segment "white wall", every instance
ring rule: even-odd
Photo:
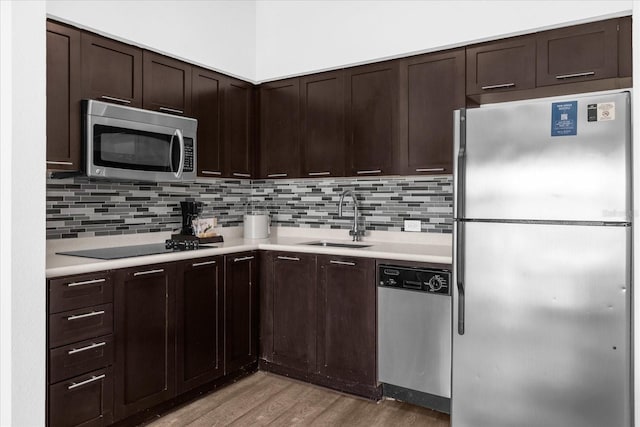
[[[17,2],[0,2],[0,56],[2,68],[0,74],[0,352],[0,426],[42,426],[45,419],[45,317],[46,309],[45,264],[45,208],[46,102],[45,98],[46,70],[45,1]]]
[[[128,1],[110,0],[81,1],[48,0],[46,6],[47,16],[124,41],[128,41],[140,46],[181,59],[208,67],[242,78],[255,81],[255,47],[256,33],[255,12],[256,2],[249,0],[221,1],[148,1],[134,0]]]
[[[314,0],[294,1],[262,0],[257,2],[256,76],[260,82],[288,76],[405,55],[413,52],[418,53],[503,35],[510,35],[569,22],[631,10],[633,1],[435,1],[393,1],[389,0],[369,1],[322,1]]]

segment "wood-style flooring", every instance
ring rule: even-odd
[[[264,372],[256,372],[250,376],[174,411],[147,425],[155,427],[176,426],[293,426],[406,426],[449,427],[449,416],[441,413],[416,406],[392,400],[384,400],[378,403],[346,395],[323,388]]]

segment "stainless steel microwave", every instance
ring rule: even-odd
[[[157,182],[192,181],[196,179],[196,166],[197,146],[196,141],[197,119],[183,117],[92,100],[82,100],[85,169],[87,176],[97,178],[149,181]]]

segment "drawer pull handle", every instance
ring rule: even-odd
[[[80,286],[93,284],[102,283],[106,281],[107,280],[103,278],[101,279],[96,279],[78,282],[76,282],[68,283],[67,286],[70,287]]]
[[[129,100],[119,98],[115,97],[107,96],[104,95],[100,97],[100,98],[105,100],[119,102],[126,104],[131,104],[131,101]]]
[[[444,168],[418,168],[417,167],[416,172],[441,172],[445,170]]]
[[[93,343],[90,345],[83,347],[75,349],[69,350],[68,353],[70,355],[101,347],[106,345],[106,342],[101,342],[99,343]]]
[[[505,88],[509,88],[514,87],[517,85],[514,83],[504,83],[506,84],[502,84],[483,86],[480,88],[483,90],[487,90]]]
[[[46,161],[46,164],[55,165],[73,165],[73,163],[72,162],[62,161]]]
[[[247,177],[247,178],[251,177],[251,175],[246,173],[237,173],[236,172],[232,173],[233,176],[240,177]]]
[[[311,172],[307,174],[310,176],[327,176],[331,174],[331,172]]]
[[[286,173],[277,173],[273,174],[268,174],[267,177],[269,178],[282,177],[286,177],[289,175]]]
[[[214,171],[202,170],[201,173],[207,175],[221,175],[221,172],[217,171]]]
[[[135,271],[134,276],[139,276],[157,273],[161,273],[164,272],[164,269],[154,269],[156,270],[151,270],[136,272]]]
[[[381,170],[360,170],[355,173],[360,174],[373,174],[380,173],[383,171]]]
[[[103,375],[93,376],[89,379],[82,381],[78,383],[72,383],[69,387],[68,385],[68,390],[71,390],[82,386],[102,379],[106,377],[106,374],[101,374]]]
[[[300,258],[297,257],[281,256],[276,257],[281,260],[296,261],[300,261]]]
[[[334,260],[330,260],[330,263],[335,264],[349,266],[354,266],[357,264],[353,262],[340,261]]]
[[[78,315],[74,315],[67,317],[67,320],[71,321],[72,320],[76,320],[84,318],[102,315],[106,312],[103,310],[99,310],[101,311],[95,311],[88,313]]]
[[[196,267],[200,266],[211,265],[216,264],[216,262],[214,259],[213,261],[209,261],[194,263],[193,262],[192,267]]]
[[[180,114],[184,114],[184,111],[182,110],[165,107],[159,107],[160,112],[161,111],[175,113]]]
[[[555,76],[556,79],[567,79],[571,78],[584,77],[591,76],[595,75],[595,72],[591,71],[589,72],[585,72],[569,74]]]
[[[248,256],[246,257],[236,258],[235,257],[234,262],[238,262],[243,261],[250,260],[254,259],[254,256]]]

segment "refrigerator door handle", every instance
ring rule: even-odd
[[[459,335],[464,335],[465,331],[465,297],[464,274],[464,222],[456,222],[456,282],[458,294],[458,323],[457,330]]]
[[[464,207],[465,199],[465,184],[466,152],[466,109],[463,108],[454,112],[454,121],[456,124],[456,129],[454,129],[454,157],[457,153],[457,162],[454,173],[454,187],[456,194],[456,202],[454,208],[454,218],[461,219],[465,217],[465,211]]]

